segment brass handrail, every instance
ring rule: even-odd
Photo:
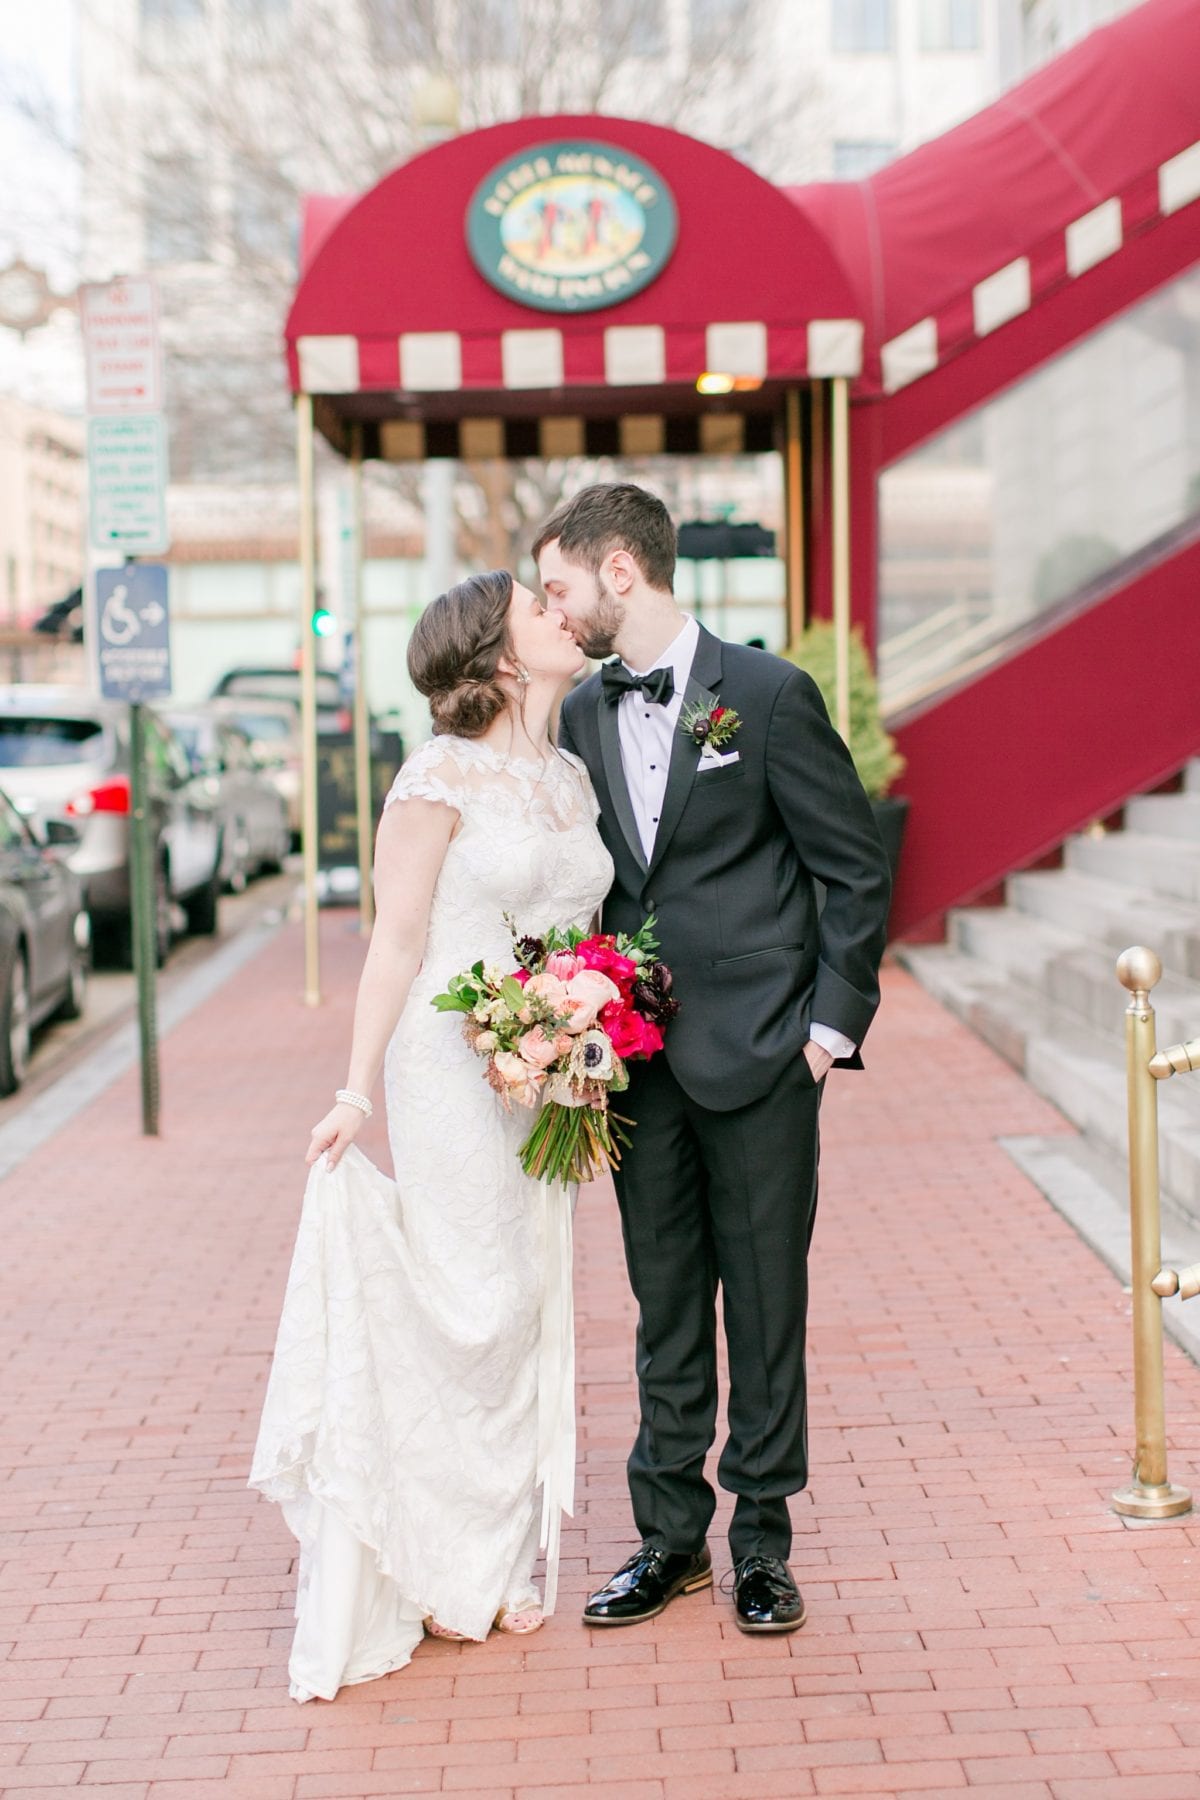
[[[1131,995],[1125,1014],[1131,1232],[1131,1281],[1134,1331],[1135,1449],[1131,1481],[1113,1493],[1111,1504],[1117,1513],[1144,1519],[1162,1519],[1188,1512],[1193,1504],[1189,1490],[1172,1484],[1168,1476],[1164,1402],[1162,1297],[1174,1293],[1200,1293],[1200,1265],[1180,1273],[1162,1267],[1158,1142],[1157,1081],[1200,1063],[1173,1060],[1177,1051],[1200,1050],[1200,1044],[1175,1047],[1161,1055],[1156,1051],[1154,1010],[1149,995],[1163,973],[1158,954],[1142,945],[1125,950],[1116,964],[1117,978]]]

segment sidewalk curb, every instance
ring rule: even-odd
[[[1001,1137],[997,1143],[1129,1291],[1131,1265],[1128,1202],[1092,1150],[1071,1137]],[[1185,1304],[1177,1300],[1163,1305],[1163,1323],[1166,1334],[1195,1362],[1200,1365],[1200,1315],[1183,1310]],[[1187,1246],[1173,1228],[1171,1215],[1164,1213],[1162,1236],[1163,1258],[1166,1265],[1178,1267],[1195,1260],[1196,1245]]]
[[[134,1020],[125,1023],[41,1092],[17,1117],[0,1127],[0,1181],[61,1130],[139,1060],[138,1023]],[[197,968],[184,975],[161,998],[158,1010],[158,1035],[161,1043],[174,1027],[205,1002],[260,952],[287,921],[284,910],[259,916]]]

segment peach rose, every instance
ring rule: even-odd
[[[510,1052],[498,1052],[492,1059],[491,1065],[504,1084],[506,1096],[518,1104],[531,1107],[538,1103],[541,1088],[546,1078],[544,1072],[534,1069],[517,1054]]]
[[[616,984],[598,970],[584,968],[566,984],[563,1010],[569,1014],[565,1030],[575,1036],[592,1027],[603,1007],[620,998],[620,991]]]
[[[547,1038],[541,1026],[535,1026],[520,1038],[518,1045],[519,1056],[529,1065],[540,1070],[546,1070],[560,1053],[554,1042]]]

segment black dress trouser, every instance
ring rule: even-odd
[[[713,1515],[716,1497],[703,1472],[715,1436],[717,1411],[716,1294],[721,1287],[729,1367],[728,1438],[717,1465],[720,1485],[737,1495],[730,1532],[732,1557],[789,1555],[792,1535],[787,1496],[804,1488],[807,1478],[805,1343],[808,1251],[816,1212],[820,1092],[801,1053],[766,1097],[732,1112],[709,1111],[688,1098],[662,1056],[631,1068],[631,1085],[616,1109],[636,1121],[616,1179],[630,1281],[639,1306],[637,1353],[642,1423],[629,1460],[628,1474],[635,1521],[643,1539],[679,1553],[700,1548]]]

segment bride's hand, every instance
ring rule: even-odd
[[[366,1117],[361,1109],[345,1102],[339,1102],[313,1129],[305,1159],[307,1165],[312,1165],[323,1152],[328,1152],[328,1164],[331,1169],[335,1167],[346,1149],[354,1140]]]

